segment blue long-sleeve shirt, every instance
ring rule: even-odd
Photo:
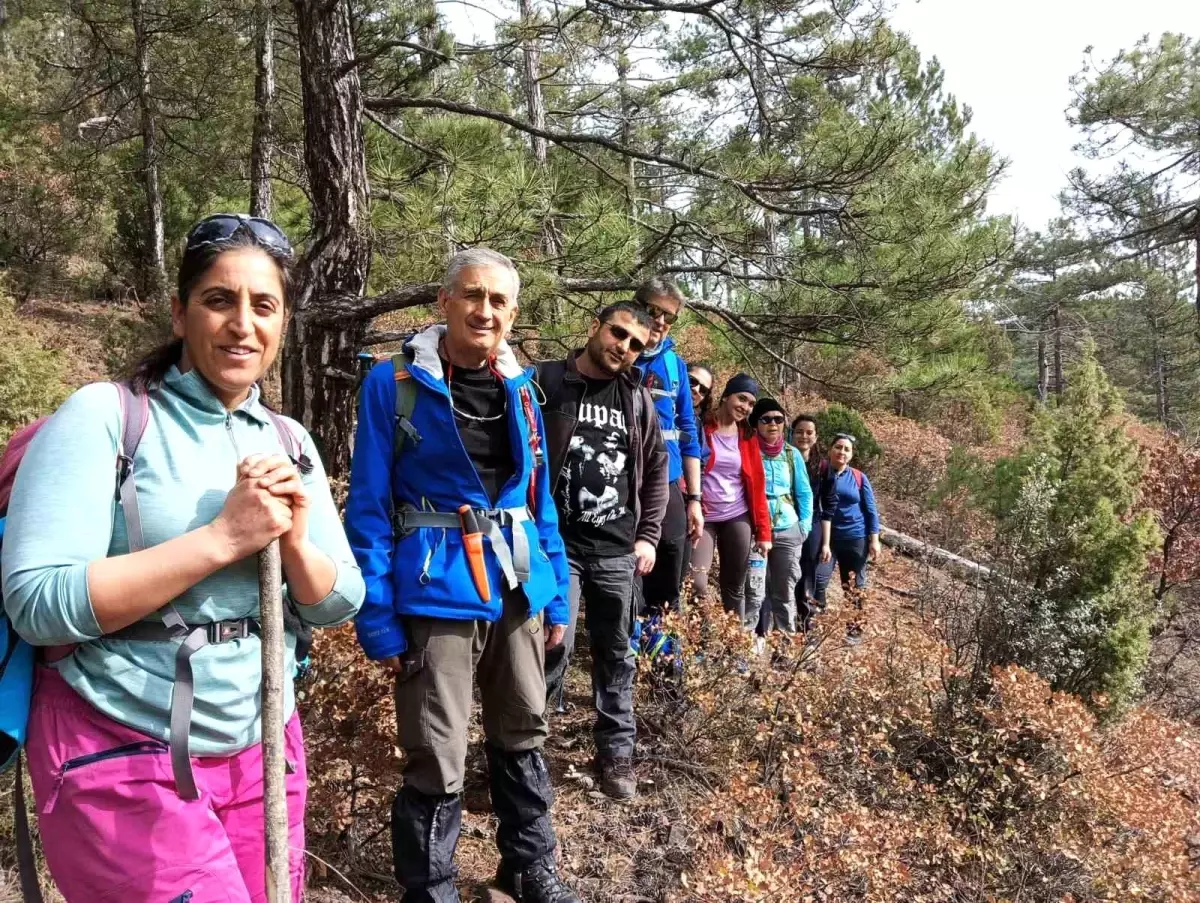
[[[798,525],[806,536],[811,531],[813,518],[813,494],[803,458],[798,449],[786,444],[781,454],[774,457],[763,455],[766,491],[771,518],[772,531],[783,531]]]
[[[129,641],[104,636],[90,601],[87,573],[91,561],[129,553],[125,519],[114,499],[115,463],[122,435],[119,395],[114,385],[98,383],[80,389],[41,427],[26,450],[14,487],[3,544],[3,593],[5,610],[19,634],[34,646],[80,644],[70,656],[53,664],[69,684],[105,715],[146,734],[166,740],[178,642]],[[196,371],[181,373],[173,367],[160,387],[149,394],[149,420],[135,457],[135,478],[144,539],[149,548],[213,521],[236,481],[236,465],[251,453],[280,453],[279,437],[255,390],[237,410],[229,413]],[[259,742],[261,657],[259,639],[253,636],[201,648],[192,658],[196,693],[190,735],[194,755],[227,755]],[[299,616],[312,626],[330,626],[350,619],[363,601],[364,583],[342,528],[317,451],[310,437],[297,422],[287,421],[314,469],[302,478],[312,500],[307,538],[333,560],[337,573],[331,593],[315,605],[296,605]],[[250,556],[207,577],[172,601],[185,621],[196,624],[258,615],[258,560]],[[295,709],[292,682],[285,682],[285,716]],[[294,637],[287,636],[286,674],[294,669]]]
[[[686,364],[674,349],[674,340],[668,337],[654,349],[644,352],[637,362],[644,374],[643,383],[650,391],[659,415],[662,434],[668,457],[668,483],[676,483],[683,474],[683,457],[700,459],[702,454],[699,428],[693,406]]]
[[[822,482],[831,482],[836,493],[837,502],[836,507],[823,509],[820,513],[821,519],[831,521],[831,539],[859,539],[880,533],[880,522],[872,486],[866,475],[847,466],[840,474],[825,472]],[[862,486],[860,491],[856,474],[861,474]],[[823,492],[822,497],[827,498],[829,493]]]
[[[515,471],[495,501],[489,497],[460,438],[437,349],[445,326],[436,326],[415,335],[405,345],[414,358],[407,371],[417,393],[410,423],[422,440],[405,448],[402,459],[395,458],[396,370],[390,361],[375,365],[364,380],[359,399],[358,422],[346,511],[346,531],[366,581],[366,599],[355,621],[359,642],[369,659],[382,660],[407,651],[404,616],[495,622],[501,615],[504,574],[489,538],[483,542],[491,598],[485,602],[474,582],[461,529],[421,526],[397,537],[391,516],[397,503],[433,512],[455,513],[464,503],[478,510],[527,508],[530,479],[537,483],[532,519],[503,526],[504,541],[511,547],[513,530],[524,530],[531,550],[529,579],[521,584],[532,618],[545,610],[549,624],[567,624],[569,575],[546,459],[538,465],[530,448],[529,425],[520,391],[531,380],[506,345],[494,361],[507,393],[507,418],[514,455]],[[533,404],[536,430],[545,437],[540,410]]]

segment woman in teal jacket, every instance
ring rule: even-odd
[[[812,528],[813,496],[803,457],[798,450],[786,443],[786,412],[774,398],[764,398],[757,402],[748,419],[750,426],[755,430],[762,455],[773,541],[767,560],[765,600],[761,607],[758,631],[764,637],[772,626],[789,634],[797,630],[794,592],[801,575],[800,558],[805,541]]]
[[[62,646],[38,672],[26,749],[46,859],[56,884],[67,900],[218,900],[242,903],[264,899],[258,553],[273,540],[279,540],[287,597],[304,624],[327,627],[351,619],[363,600],[364,584],[338,517],[314,443],[299,423],[274,416],[261,402],[257,384],[279,351],[286,317],[292,251],[284,233],[266,220],[219,214],[196,225],[188,235],[171,310],[175,338],[143,361],[130,378],[135,397],[102,382],[81,388],[40,428],[24,454],[14,487],[3,546],[3,599],[15,630],[33,646]],[[287,790],[293,899],[303,892],[306,778],[303,741],[291,681],[285,683]],[[131,399],[146,413],[145,431],[125,469],[136,491],[136,506],[114,502],[115,470]],[[292,671],[295,639],[289,632],[285,666]],[[295,457],[287,455],[282,430],[290,431]]]

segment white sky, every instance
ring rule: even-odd
[[[925,58],[937,57],[945,71],[945,89],[973,111],[971,129],[1009,162],[1007,173],[988,201],[991,212],[1013,214],[1026,226],[1038,230],[1059,213],[1057,195],[1066,185],[1068,171],[1081,162],[1071,150],[1079,136],[1066,122],[1065,112],[1072,99],[1069,78],[1083,68],[1084,50],[1091,45],[1095,61],[1104,62],[1148,33],[1154,41],[1165,31],[1181,32],[1200,39],[1200,0],[888,0],[895,5],[889,18],[897,28],[908,33]],[[514,0],[437,0],[437,8],[463,40],[491,40],[496,14],[515,16]]]
[[[891,19],[896,28],[908,33],[925,58],[936,56],[945,71],[945,88],[973,110],[972,130],[1010,162],[1008,172],[989,200],[990,211],[1015,214],[1025,226],[1040,229],[1059,212],[1057,195],[1066,185],[1067,173],[1081,161],[1071,151],[1079,136],[1066,122],[1065,111],[1072,100],[1069,77],[1083,69],[1084,51],[1090,44],[1096,62],[1107,60],[1148,33],[1154,41],[1166,30],[1200,37],[1200,0],[897,0]]]

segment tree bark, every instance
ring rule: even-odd
[[[8,34],[7,36],[8,19],[9,19],[6,0],[0,0],[0,56],[7,56],[9,49]]]
[[[1195,310],[1197,318],[1197,328],[1196,333],[1198,342],[1200,342],[1200,212],[1197,212],[1196,229],[1194,238],[1195,250],[1195,287],[1196,291]]]
[[[619,139],[623,147],[632,147],[633,139],[632,106],[629,94],[628,75],[631,67],[626,53],[622,51],[619,55],[616,65],[618,84],[620,126]],[[636,160],[631,156],[626,157],[627,207],[630,217],[636,217],[638,213],[636,175]]]
[[[270,543],[259,555],[260,635],[261,657],[261,719],[265,825],[265,886],[267,903],[291,903],[288,839],[288,815],[286,789],[284,702],[284,632],[280,548],[277,540]]]
[[[1054,390],[1057,397],[1061,398],[1065,387],[1062,331],[1061,316],[1061,304],[1056,300],[1052,311],[1053,334],[1053,366]]]
[[[131,12],[135,41],[135,58],[137,74],[137,93],[142,143],[142,178],[146,206],[144,226],[144,237],[146,258],[142,275],[143,291],[147,297],[162,297],[167,283],[165,269],[163,205],[159,182],[157,126],[151,91],[150,56],[150,43],[143,0],[131,0]]]
[[[527,111],[530,123],[537,129],[544,130],[546,122],[545,109],[540,78],[540,51],[536,37],[527,37],[523,43],[524,79]],[[548,142],[542,135],[531,135],[531,143],[535,162],[541,167],[546,166],[548,158]],[[528,27],[533,23],[535,14],[533,0],[520,0],[520,13],[523,26]]]
[[[1166,367],[1162,345],[1162,340],[1158,316],[1151,315],[1149,319],[1152,333],[1152,374],[1156,397],[1156,413],[1158,421],[1163,424],[1167,422],[1169,415],[1169,407],[1167,399],[1167,388]]]
[[[295,0],[305,127],[305,159],[312,201],[312,236],[306,257],[300,262],[298,286],[284,354],[283,393],[285,410],[311,430],[330,476],[339,477],[348,472],[354,416],[356,357],[369,323],[369,314],[350,305],[346,318],[324,318],[324,307],[362,297],[367,283],[371,254],[369,234],[369,192],[364,145],[362,92],[357,68],[346,65],[355,57],[349,0]]]
[[[540,75],[540,51],[537,36],[530,36],[523,41],[524,82],[527,112],[530,122],[536,130],[544,131],[546,126],[546,115]],[[554,200],[551,196],[541,230],[541,244],[544,257],[550,260],[556,260],[561,257],[562,249],[559,226],[553,212]],[[544,136],[533,133],[530,137],[535,166],[544,173],[548,173],[548,142]],[[533,0],[520,0],[519,8],[523,26],[528,27],[535,21],[535,9]],[[556,299],[551,309],[552,321],[556,323],[561,319],[561,304]]]
[[[272,0],[258,0],[255,7],[256,73],[255,96],[255,119],[252,137],[251,158],[251,188],[250,211],[253,216],[270,218],[272,214],[272,185],[271,180],[274,151],[273,112],[275,97],[274,36],[274,12]]]
[[[1048,367],[1045,329],[1039,332],[1037,339],[1037,393],[1039,402],[1045,404],[1048,399]]]

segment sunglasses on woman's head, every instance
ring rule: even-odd
[[[647,313],[651,319],[662,319],[667,326],[673,325],[678,319],[678,314],[670,312],[650,302],[644,302],[640,305]]]
[[[632,336],[630,332],[623,327],[606,322],[604,325],[618,342],[622,342],[628,339],[629,347],[634,351],[640,354],[645,348],[644,342]]]
[[[845,440],[853,446],[856,442],[856,438],[852,434],[844,433],[839,433],[835,435],[835,442],[838,440]]]
[[[760,417],[758,422],[762,424],[773,425],[781,425],[785,423],[785,418],[782,416],[765,415]]]
[[[185,245],[185,254],[205,246],[229,241],[242,228],[248,229],[260,244],[290,258],[293,254],[293,249],[287,237],[277,225],[267,219],[240,214],[215,214],[202,220],[194,226],[188,234]]]
[[[695,378],[690,376],[689,378],[689,382],[692,389],[699,392],[703,396],[708,396],[711,391],[711,386],[705,385]]]

